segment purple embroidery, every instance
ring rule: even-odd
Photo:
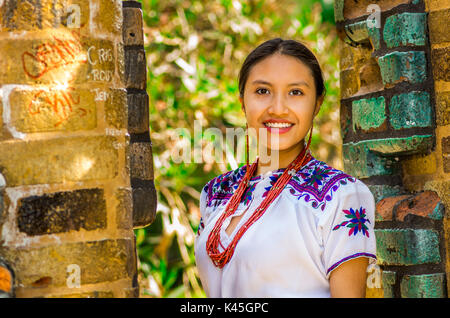
[[[205,226],[204,225],[203,219],[201,217],[200,220],[199,225],[197,231],[197,236],[200,235],[203,230]]]
[[[367,227],[364,223],[370,223],[369,219],[366,218],[365,209],[361,206],[360,209],[353,210],[353,207],[348,210],[343,210],[345,216],[348,220],[344,221],[331,229],[334,231],[340,228],[345,226],[350,229],[348,235],[351,236],[352,234],[355,235],[359,232],[368,237],[369,237],[369,232]]]
[[[349,182],[356,182],[356,179],[336,169],[331,168],[323,162],[314,159],[309,163],[291,179],[286,187],[288,188],[290,193],[298,199],[303,198],[307,202],[311,202],[312,207],[316,209],[319,208],[323,211],[326,207],[326,203],[333,199],[333,193],[337,191],[341,185],[345,185]]]
[[[327,274],[333,270],[342,263],[348,260],[362,256],[370,257],[376,259],[377,259],[376,255],[368,253],[357,253],[352,255],[351,255],[344,258],[334,264],[327,270]]]
[[[327,203],[333,199],[333,193],[337,191],[342,185],[346,185],[349,182],[356,182],[355,178],[329,166],[325,163],[314,158],[293,176],[286,187],[289,191],[289,193],[298,199],[302,198],[307,202],[311,202],[311,206],[316,209],[320,208],[323,212]],[[247,168],[243,166],[233,171],[230,171],[217,177],[212,180],[208,190],[207,201],[207,207],[226,205],[229,199],[237,188]],[[285,169],[279,169],[270,176],[270,187],[266,187],[262,196],[265,197],[270,189]],[[247,190],[247,192],[243,199],[245,202],[249,202],[254,189]],[[258,178],[252,178],[252,180],[258,180]]]

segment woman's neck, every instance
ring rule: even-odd
[[[303,150],[304,146],[304,140],[292,147],[288,149],[278,151],[277,155],[275,151],[272,156],[271,150],[267,148],[266,154],[267,152],[267,159],[263,160],[260,155],[260,157],[257,168],[255,174],[258,175],[267,173],[267,172],[287,167],[299,154]],[[278,161],[276,156],[278,155]]]

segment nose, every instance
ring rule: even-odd
[[[275,94],[272,96],[274,96],[268,109],[268,113],[271,115],[275,115],[280,116],[289,114],[288,113],[288,109],[286,106],[286,102],[282,94]]]

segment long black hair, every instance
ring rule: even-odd
[[[326,90],[324,84],[323,74],[318,61],[314,54],[303,44],[294,40],[284,40],[280,38],[274,38],[261,44],[252,51],[245,59],[239,74],[239,92],[241,97],[243,97],[246,83],[252,67],[263,59],[276,53],[278,53],[294,57],[298,59],[311,69],[314,78],[316,90],[316,98],[326,94]]]

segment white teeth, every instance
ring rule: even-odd
[[[267,122],[263,124],[266,126],[272,128],[286,128],[291,126],[294,124],[286,123],[277,123],[271,122]]]

